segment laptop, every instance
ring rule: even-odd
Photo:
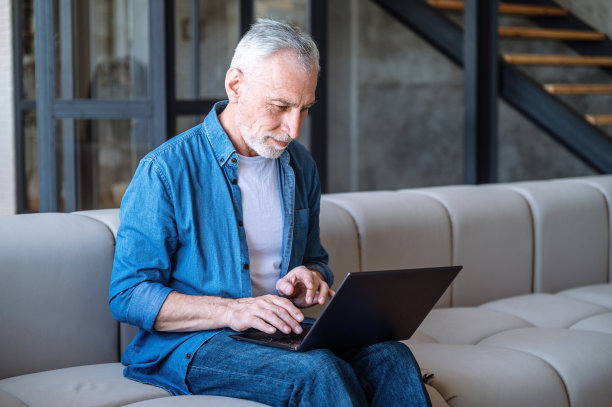
[[[462,268],[461,266],[380,271],[349,273],[345,278],[319,317],[312,324],[302,323],[304,330],[301,334],[285,334],[279,331],[273,335],[255,330],[250,330],[244,333],[229,335],[234,339],[301,352],[316,348],[340,349],[354,346],[367,345],[389,340],[402,340],[410,338]]]

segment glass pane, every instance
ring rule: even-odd
[[[22,28],[21,38],[22,44],[22,98],[32,100],[36,99],[35,77],[35,52],[34,29],[35,29],[33,0],[25,0],[21,2],[22,8],[22,18],[21,22]]]
[[[306,31],[307,29],[307,0],[254,0],[254,14],[256,18],[270,18],[276,20],[285,21],[297,25]]]
[[[110,99],[131,99],[146,98],[148,93],[149,49],[149,4],[147,0],[81,0],[63,1],[57,0],[54,5],[59,17],[55,26],[56,38],[56,53],[58,85],[56,91],[57,98]]]
[[[37,124],[35,111],[30,111],[23,115],[24,148],[25,176],[25,192],[26,196],[25,209],[28,212],[38,212],[39,206],[39,192],[38,155],[37,132]]]
[[[176,133],[177,135],[201,123],[202,123],[203,119],[202,115],[180,115],[176,117]]]
[[[113,208],[119,207],[123,195],[141,158],[153,148],[148,131],[150,121],[142,119],[109,120],[74,120],[74,155],[70,157],[65,156],[63,160],[74,159],[74,174],[63,174],[61,186],[62,200],[65,196],[64,185],[67,185],[66,177],[75,177],[78,190],[76,196],[78,210]],[[57,141],[66,141],[66,136],[56,135]]]
[[[224,84],[225,74],[229,66],[233,52],[238,40],[238,18],[237,1],[217,0],[199,0],[199,26],[200,30],[198,52],[199,56],[197,68],[193,62],[195,57],[192,45],[193,41],[191,33],[193,21],[191,7],[192,0],[175,1],[175,76],[176,98],[184,100],[197,99],[217,100],[226,99]],[[194,69],[198,70],[194,76]]]

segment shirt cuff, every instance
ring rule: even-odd
[[[138,326],[150,332],[154,331],[154,327],[155,321],[160,310],[167,297],[173,290],[159,283],[147,282],[143,282],[135,288],[132,295],[127,314],[128,323],[134,325]]]

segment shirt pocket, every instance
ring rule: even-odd
[[[302,265],[308,239],[309,219],[310,211],[307,207],[306,209],[299,209],[294,211],[294,227],[293,232],[292,255],[292,262],[297,266]]]

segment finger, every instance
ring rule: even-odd
[[[300,279],[302,283],[306,288],[305,299],[307,305],[312,305],[317,291],[319,287],[320,281],[318,278],[316,278],[314,273],[307,269],[303,269],[300,274]]]
[[[321,305],[325,304],[325,303],[329,297],[329,291],[330,291],[329,287],[326,282],[321,282],[320,286],[319,287],[319,293],[318,300],[317,302]]]
[[[300,334],[303,330],[300,324],[300,322],[304,320],[304,316],[302,312],[290,301],[284,298],[277,297],[274,303],[275,303],[277,307],[282,308],[283,312],[278,313],[285,322],[291,327],[291,331],[295,332],[296,334]]]
[[[284,333],[289,335],[292,331],[298,334],[302,332],[302,328],[299,322],[286,310],[280,306],[276,305],[271,305],[272,309],[269,310],[277,316],[282,322],[282,326],[278,328]]]
[[[276,287],[277,291],[282,295],[286,296],[290,296],[294,293],[294,288],[290,283],[285,280],[282,280],[282,279],[277,282]]]
[[[273,334],[276,332],[276,328],[273,326],[267,323],[262,319],[258,317],[254,316],[252,316],[252,318],[250,322],[251,327],[268,334]]]
[[[295,290],[295,286],[297,282],[294,274],[291,273],[278,280],[276,287],[277,291],[281,294],[285,296],[290,296],[294,294]]]
[[[300,310],[289,300],[276,296],[269,295],[264,298],[263,306],[267,311],[264,315],[267,321],[278,328],[283,332],[287,334],[293,331],[299,334],[302,330],[300,323],[304,317]]]
[[[281,307],[276,306],[272,305],[268,305],[259,310],[259,311],[256,315],[260,318],[266,323],[286,334],[288,334],[293,330],[292,326],[285,322],[285,319],[289,320],[288,313],[285,311],[284,315],[282,315]]]
[[[304,316],[301,310],[297,307],[296,307],[294,303],[285,298],[279,297],[275,297],[273,303],[281,307],[288,312],[292,319],[298,323],[304,320]]]

